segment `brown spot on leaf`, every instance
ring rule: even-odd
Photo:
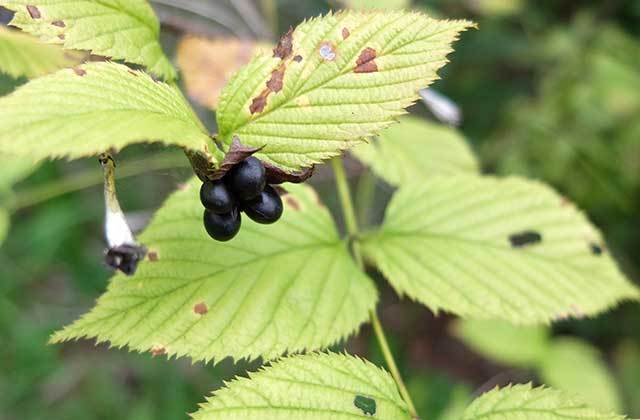
[[[259,113],[263,111],[266,105],[267,101],[267,95],[264,95],[264,92],[265,92],[269,93],[270,91],[263,91],[258,97],[254,98],[249,108],[251,114]]]
[[[260,150],[260,148],[242,145],[238,137],[234,137],[230,147],[218,169],[211,175],[211,179],[216,180],[221,178],[232,168],[237,164]]]
[[[320,44],[319,50],[319,54],[323,60],[328,61],[333,61],[336,59],[337,55],[336,48],[334,44],[330,42],[326,41]]]
[[[166,354],[166,349],[164,346],[158,345],[156,346],[154,346],[151,350],[152,357],[155,357],[160,356]]]
[[[136,77],[138,76],[138,73],[132,70],[128,70],[128,73]]]
[[[32,5],[27,5],[27,10],[29,14],[32,19],[37,19],[41,18],[41,14],[39,10],[36,6]]]
[[[291,27],[282,37],[273,51],[273,56],[281,58],[283,60],[287,59],[292,53],[293,49],[293,33],[294,29]]]
[[[357,66],[354,70],[355,73],[366,73],[377,72],[378,70],[377,64],[374,61],[377,56],[376,50],[370,47],[366,47],[360,54],[356,62]]]
[[[264,167],[265,167],[267,183],[272,184],[281,184],[286,182],[295,183],[302,183],[312,176],[314,171],[314,167],[305,168],[297,172],[289,173],[274,165],[267,162],[263,162]]]
[[[270,80],[268,80],[266,84],[267,88],[271,90],[272,92],[276,93],[282,90],[283,86],[284,72],[285,68],[282,66],[277,69],[273,71]]]
[[[86,75],[88,73],[83,69],[78,67],[74,67],[73,70],[76,75],[81,76],[81,77]]]
[[[156,262],[159,260],[158,253],[155,251],[151,251],[147,254],[149,262]]]
[[[299,211],[301,210],[301,206],[299,202],[296,198],[291,195],[286,195],[285,197],[285,201],[287,205],[291,210],[295,211]]]
[[[298,63],[302,61],[303,59],[304,58],[300,55],[297,55],[293,57],[293,61],[298,62]]]
[[[272,187],[280,197],[282,197],[288,194],[288,191],[284,188],[282,186],[276,185],[277,186],[272,186]]]
[[[345,40],[350,36],[350,32],[345,26],[342,30],[342,36]]]
[[[199,315],[203,315],[207,314],[208,310],[206,303],[202,302],[195,304],[193,308],[194,313]]]
[[[50,23],[54,26],[60,27],[62,28],[66,27],[66,24],[61,20],[57,20]]]
[[[64,34],[60,34],[56,36],[61,40],[65,40],[66,38]]]

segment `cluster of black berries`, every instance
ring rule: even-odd
[[[245,212],[246,215],[256,222],[264,224],[275,223],[283,213],[283,203],[277,191],[271,186],[266,184],[266,177],[265,168],[259,159],[251,156],[236,165],[219,180],[204,182],[200,190],[200,199],[205,209],[203,218],[205,229],[212,238],[221,241],[227,241],[235,237],[241,226],[241,212]]]

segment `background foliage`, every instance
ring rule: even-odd
[[[521,174],[547,181],[583,208],[607,235],[609,248],[633,280],[640,278],[639,230],[640,198],[640,124],[637,118],[640,102],[632,86],[639,86],[640,5],[633,1],[481,1],[425,0],[415,2],[415,6],[448,18],[469,18],[479,23],[481,30],[463,36],[435,88],[455,100],[465,113],[461,130],[479,156],[485,173]],[[90,309],[110,275],[101,264],[102,243],[102,202],[99,171],[94,159],[47,163],[12,189],[0,185],[1,206],[15,209],[10,234],[0,251],[0,406],[3,418],[50,419],[98,418],[167,419],[184,418],[184,407],[193,407],[217,384],[254,366],[226,361],[215,367],[179,361],[168,362],[135,354],[92,347],[88,342],[63,346],[44,346],[50,333]],[[487,352],[456,336],[449,317],[434,318],[424,307],[400,303],[394,293],[382,283],[381,312],[419,410],[427,418],[454,418],[472,395],[509,381],[540,381],[544,370],[527,363]],[[625,413],[640,417],[640,307],[625,305],[596,319],[562,322],[547,333],[559,340],[571,335],[592,346],[610,378],[604,381],[619,397]],[[183,32],[268,38],[270,20],[261,18],[256,5],[240,11],[224,1],[205,1],[197,16],[188,10],[189,1],[155,1],[154,5],[164,24],[161,40],[169,52]],[[120,182],[121,201],[139,226],[190,171],[180,152],[164,152],[150,161],[143,156],[155,151],[155,146],[136,146],[119,155],[123,174],[155,170]],[[327,10],[331,5],[321,0],[277,1],[279,33],[302,19]],[[362,355],[378,364],[383,363],[367,328],[345,344],[351,353]],[[331,209],[335,200],[332,182],[322,170],[312,180]],[[384,183],[375,184],[376,204],[368,218],[379,221],[391,190]],[[0,74],[0,91],[7,92],[25,80]],[[350,167],[355,183],[362,171],[355,161]],[[418,116],[429,117],[420,103],[412,111]],[[213,117],[203,110],[204,119],[213,124]],[[80,191],[60,194],[87,186]]]

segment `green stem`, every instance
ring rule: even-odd
[[[400,393],[407,405],[411,416],[415,419],[419,419],[418,415],[410,395],[400,373],[391,351],[382,326],[375,310],[370,310],[370,317],[375,335],[380,347],[387,366],[398,387]],[[346,175],[341,157],[332,160],[332,164],[336,179],[336,184],[344,218],[347,232],[351,238],[357,238],[359,229]],[[357,264],[361,270],[364,270],[364,264],[362,254],[360,250],[359,242],[357,240],[352,242],[352,251]]]
[[[17,192],[12,204],[10,207],[12,212],[28,207],[33,206],[56,197],[104,183],[103,182],[103,174],[94,168],[86,171],[79,172],[69,177],[27,190]],[[147,172],[164,170],[176,168],[189,167],[189,163],[179,154],[173,153],[157,155],[151,157],[129,162],[118,169],[118,178],[122,178],[134,176]]]

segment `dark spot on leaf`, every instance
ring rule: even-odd
[[[301,206],[299,202],[296,198],[291,195],[286,195],[285,197],[285,201],[287,205],[291,210],[295,211],[299,211],[301,210]]]
[[[152,262],[156,262],[159,260],[158,253],[155,251],[150,251],[147,255],[149,261]]]
[[[263,93],[257,97],[253,99],[253,100],[249,108],[251,114],[259,113],[263,111],[266,105],[267,99],[267,95],[264,95],[264,90]],[[268,92],[270,91],[265,91]]]
[[[64,34],[60,34],[56,36],[61,40],[65,40],[65,38],[66,38]]]
[[[378,70],[377,64],[374,61],[377,56],[377,53],[375,49],[368,47],[367,46],[360,54],[356,62],[357,66],[354,70],[355,73],[366,73],[377,72]]]
[[[298,62],[298,63],[302,61],[303,59],[304,58],[300,55],[296,55],[295,57],[294,55],[293,61]]]
[[[105,255],[105,263],[109,266],[129,276],[133,275],[137,269],[138,263],[144,259],[147,251],[145,247],[140,245],[124,244],[108,249]]]
[[[66,27],[66,24],[61,20],[57,20],[50,23],[54,26],[60,27],[62,28]]]
[[[602,247],[599,245],[595,243],[591,243],[590,245],[590,249],[593,255],[599,256],[602,255],[604,251]]]
[[[293,49],[293,42],[292,37],[294,29],[291,27],[282,37],[273,51],[274,57],[278,57],[284,60],[288,58],[292,53]]]
[[[234,137],[230,147],[218,169],[212,173],[211,178],[213,180],[220,179],[234,166],[248,157],[262,149],[259,148],[242,145],[238,137]]]
[[[364,413],[362,414],[374,416],[376,412],[376,401],[371,398],[359,395],[356,395],[354,401],[354,405]]]
[[[202,302],[198,303],[193,307],[194,314],[203,315],[207,314],[208,310],[206,303]]]
[[[136,77],[138,76],[138,73],[132,70],[128,70],[128,73]]]
[[[345,40],[350,36],[350,32],[345,26],[342,30],[342,36]]]
[[[27,5],[27,10],[29,14],[32,19],[37,19],[41,18],[41,14],[39,10],[36,6],[32,5]]]
[[[73,70],[74,71],[76,75],[81,76],[85,76],[87,74],[85,70],[81,68],[77,67],[74,67]]]
[[[305,168],[298,172],[288,173],[278,167],[267,162],[262,162],[265,167],[267,183],[272,184],[281,184],[286,182],[297,183],[301,183],[305,181],[313,175],[314,167]]]
[[[326,61],[333,61],[336,59],[337,55],[336,49],[334,45],[330,42],[322,42],[319,49],[319,53],[322,59]]]
[[[280,67],[273,71],[270,80],[268,80],[266,84],[267,88],[271,90],[272,92],[276,93],[282,90],[283,86],[284,73],[285,67]]]
[[[163,346],[154,346],[151,350],[152,357],[156,357],[159,356],[166,354],[166,348]]]
[[[509,240],[513,248],[519,248],[531,245],[538,243],[542,241],[542,236],[540,233],[533,231],[525,231],[513,234],[509,236]]]

